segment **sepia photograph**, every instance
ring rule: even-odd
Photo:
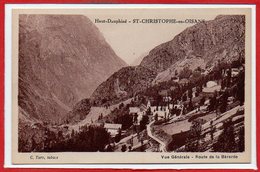
[[[61,159],[61,153],[86,153],[95,152],[99,155],[130,156],[129,163],[134,156],[158,154],[161,162],[168,158],[174,163],[173,159],[193,161],[206,161],[215,156],[215,161],[250,162],[251,143],[250,139],[251,129],[250,93],[251,86],[250,75],[251,55],[250,42],[250,9],[235,8],[231,9],[172,9],[90,9],[61,11],[57,10],[17,10],[12,12],[17,25],[13,31],[17,43],[13,57],[15,63],[13,80],[14,86],[13,113],[14,153],[19,154],[30,154],[30,158],[24,161]],[[119,158],[114,161],[111,157],[109,162],[120,162]],[[132,162],[143,162],[137,159]],[[218,154],[221,158],[217,159]]]

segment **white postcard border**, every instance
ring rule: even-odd
[[[203,169],[212,169],[216,168],[221,169],[231,169],[235,167],[238,169],[257,169],[256,160],[256,61],[255,63],[256,55],[256,39],[255,41],[256,16],[255,5],[204,5],[196,5],[186,4],[182,5],[164,4],[165,5],[159,4],[143,4],[139,5],[133,4],[116,4],[54,4],[6,4],[5,7],[5,71],[4,87],[5,89],[4,102],[4,119],[5,123],[4,125],[5,129],[4,148],[5,146],[4,166],[8,168],[118,168],[145,169],[192,169],[196,168]],[[156,164],[85,164],[80,164],[74,165],[70,164],[48,165],[50,164],[31,165],[16,165],[12,164],[12,131],[12,69],[12,10],[15,9],[60,9],[77,8],[81,9],[86,8],[97,8],[102,8],[145,8],[184,8],[239,8],[251,8],[252,10],[251,16],[252,20],[252,25],[251,29],[252,37],[252,59],[251,63],[252,81],[251,87],[252,85],[251,110],[252,114],[251,137],[251,146],[252,150],[251,155],[252,164],[162,164],[164,165]]]

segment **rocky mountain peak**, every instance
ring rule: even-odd
[[[80,15],[20,15],[19,18],[19,106],[27,113],[38,118],[46,119],[60,117],[73,107],[76,103],[82,99],[89,97],[99,84],[100,84],[116,71],[122,67],[126,66],[126,63],[117,56],[96,26],[86,16]]]

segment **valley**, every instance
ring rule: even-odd
[[[53,76],[44,67],[42,71],[32,72],[36,74],[51,75],[50,80],[46,78],[42,79],[40,75],[35,75],[36,82],[24,82],[32,79],[21,73],[20,89],[19,144],[19,151],[24,152],[106,152],[243,152],[245,148],[244,133],[245,109],[245,53],[244,49],[245,29],[245,20],[244,16],[235,15],[217,16],[214,20],[199,23],[186,29],[171,40],[156,47],[143,57],[139,65],[133,66],[127,66],[116,56],[93,26],[87,22],[98,36],[92,40],[102,40],[100,45],[93,45],[92,41],[84,47],[88,49],[105,46],[108,51],[103,53],[95,51],[96,55],[92,52],[93,58],[91,62],[97,58],[101,58],[97,63],[89,64],[86,59],[77,61],[82,68],[77,71],[78,67],[73,68],[72,74],[68,73],[57,67],[52,67],[57,75]],[[117,64],[107,72],[108,63]],[[95,86],[90,85],[96,79],[102,76]],[[105,63],[103,58],[108,53],[110,57]],[[93,70],[88,71],[87,65],[93,66]],[[62,88],[57,87],[57,82],[61,82]],[[26,55],[21,47],[21,56]],[[78,54],[78,58],[82,58],[83,54]],[[29,69],[31,64],[25,64]],[[81,84],[74,87],[77,82]],[[60,75],[65,72],[64,76]]]

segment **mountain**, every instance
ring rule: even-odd
[[[202,22],[188,28],[176,36],[170,41],[162,44],[153,49],[149,53],[142,61],[140,65],[142,66],[158,72],[158,73],[163,71],[167,69],[172,65],[176,63],[185,59],[197,58],[201,58],[207,63],[211,63],[219,59],[228,60],[232,59],[236,57],[238,52],[244,50],[245,24],[245,16],[237,15],[225,15],[216,17],[213,21]]]
[[[104,82],[100,85],[97,88],[91,97],[91,100],[94,100],[94,104],[114,104],[119,102],[120,101],[133,96],[136,93],[145,89],[149,86],[149,83],[151,83],[156,75],[156,73],[151,70],[148,69],[141,66],[129,66],[121,69],[117,72],[115,73]]]
[[[116,71],[125,66],[127,64],[117,56],[96,26],[86,16],[80,15],[19,15],[19,87],[18,104],[23,113],[36,119],[60,121],[67,112],[70,111],[77,102],[90,96],[97,86],[104,81]]]
[[[134,60],[131,64],[131,66],[136,66],[140,64],[144,57],[148,55],[148,52],[142,54]]]
[[[129,97],[134,94],[155,83],[166,81],[171,79],[172,76],[175,76],[176,70],[178,74],[185,67],[189,68],[193,70],[198,67],[205,68],[210,67],[219,60],[224,61],[232,61],[238,59],[242,53],[244,55],[245,43],[245,16],[239,15],[222,15],[216,17],[214,20],[198,23],[193,26],[189,27],[169,41],[158,46],[151,50],[148,55],[144,57],[141,63],[135,68],[141,68],[144,70],[150,71],[154,75],[150,75],[149,79],[139,81],[140,76],[146,76],[138,73],[134,70],[119,70],[116,75],[112,75],[109,79],[102,83],[94,92],[91,97],[92,101],[106,99],[110,95],[104,94],[105,90],[110,90],[111,98],[114,101],[120,100],[124,97]],[[132,75],[131,84],[125,84],[128,82],[127,77]],[[118,89],[119,87],[121,92],[125,95],[123,96],[116,93]],[[135,83],[138,84],[138,89],[135,91]],[[125,83],[120,81],[125,80]]]

